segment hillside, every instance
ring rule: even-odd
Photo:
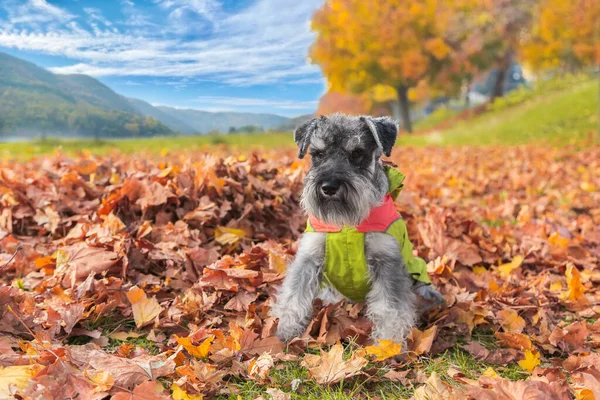
[[[83,75],[56,75],[33,64],[5,54],[0,53],[0,137],[7,139],[20,139],[43,136],[80,137],[143,137],[172,134],[174,132],[156,119],[146,117],[135,108],[124,98],[93,78]]]
[[[182,109],[163,106],[155,107],[155,108],[192,127],[199,133],[207,133],[214,130],[222,132],[228,132],[230,127],[237,128],[250,125],[255,126],[259,126],[265,129],[270,129],[289,120],[289,118],[273,114],[262,114],[231,112],[210,112],[192,109]]]
[[[198,132],[198,130],[166,112],[140,99],[128,98],[129,103],[139,112],[145,116],[149,116],[160,121],[171,129],[186,134],[193,134]]]
[[[315,114],[305,114],[307,115],[303,115],[293,118],[292,118],[277,126],[273,128],[273,130],[280,131],[291,131],[295,129],[301,124],[307,121],[316,116]]]

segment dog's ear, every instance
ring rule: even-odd
[[[298,145],[299,149],[298,156],[300,159],[304,158],[309,147],[310,141],[312,135],[316,129],[319,118],[314,118],[310,120],[305,122],[296,128],[294,132],[294,142]],[[326,118],[322,116],[320,119]]]
[[[398,127],[397,122],[388,117],[373,118],[368,116],[360,118],[366,122],[366,123],[373,135],[378,145],[386,156],[390,156],[398,134]]]

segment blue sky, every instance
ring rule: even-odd
[[[0,50],[35,63],[57,73],[81,73],[94,76],[121,94],[142,99],[154,104],[215,111],[266,112],[289,116],[315,112],[319,97],[325,92],[325,82],[318,67],[307,61],[308,49],[315,37],[310,30],[310,17],[324,0],[104,0],[100,1],[20,0],[0,0]]]

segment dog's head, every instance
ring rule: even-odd
[[[294,133],[294,139],[299,148],[299,158],[303,158],[309,150],[311,157],[311,167],[306,176],[301,203],[306,212],[324,222],[338,226],[348,225],[355,226],[368,216],[371,209],[380,203],[388,189],[388,181],[380,161],[382,154],[390,155],[397,136],[397,124],[389,118],[375,118],[366,116],[354,117],[339,114],[335,114],[327,117],[323,116],[310,120],[298,127]]]

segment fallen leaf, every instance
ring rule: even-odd
[[[424,385],[416,389],[411,399],[416,400],[446,400],[451,394],[451,392],[448,385],[442,382],[435,370],[427,379]]]
[[[569,263],[566,268],[565,274],[567,279],[568,290],[559,296],[562,300],[576,301],[584,297],[585,287],[581,283],[581,275],[578,269],[571,263]]]
[[[163,310],[154,296],[150,300],[142,289],[134,285],[126,294],[132,306],[134,319],[138,328],[139,328],[150,322],[160,314]]]
[[[192,395],[189,394],[176,384],[173,384],[171,388],[172,390],[172,399],[175,400],[202,400],[203,398],[204,397],[200,394]]]
[[[367,365],[368,361],[363,357],[353,354],[349,360],[343,361],[343,349],[342,345],[338,343],[331,348],[329,352],[324,352],[322,349],[320,355],[307,354],[301,363],[302,366],[308,369],[310,376],[314,378],[318,384],[329,384],[338,382],[359,374],[363,367]]]
[[[203,359],[207,357],[209,353],[210,347],[214,339],[214,336],[210,336],[204,340],[201,344],[197,346],[193,345],[189,337],[181,338],[176,336],[176,341],[181,345],[188,351],[188,353],[194,357]]]
[[[498,266],[498,270],[501,276],[505,279],[509,277],[514,270],[520,267],[524,259],[524,257],[520,255],[516,255],[511,262]]]
[[[535,368],[536,366],[540,364],[540,356],[539,352],[535,351],[526,350],[524,353],[525,357],[525,359],[518,362],[518,363],[522,368],[528,370],[526,371],[532,372]]]
[[[525,327],[525,320],[519,316],[515,310],[511,309],[503,309],[498,312],[497,315],[499,321],[503,329],[508,332],[512,332],[521,333]]]
[[[382,361],[399,354],[402,347],[402,343],[396,343],[391,340],[379,340],[378,345],[374,346],[369,346],[365,347],[366,354],[370,355],[375,356],[375,361]]]
[[[12,390],[23,390],[28,384],[30,379],[32,379],[39,371],[42,367],[36,364],[34,365],[25,365],[4,367],[0,366],[0,398],[12,398]]]
[[[119,392],[112,396],[110,400],[168,400],[172,397],[166,392],[164,388],[159,382],[153,381],[147,381],[138,385],[133,391],[129,392]]]

